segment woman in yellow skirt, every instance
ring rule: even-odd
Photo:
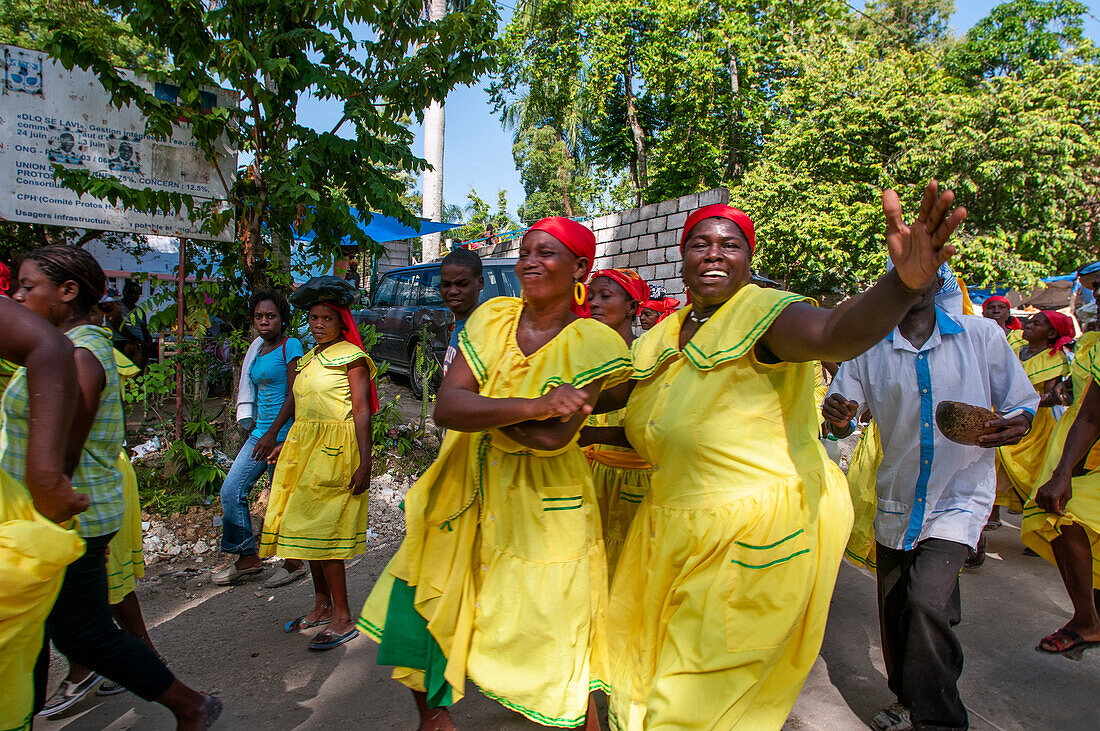
[[[62,469],[75,396],[75,373],[71,344],[45,320],[0,295],[0,319],[9,327],[0,343],[0,356],[17,365],[14,389],[28,388],[30,410],[10,409],[17,399],[5,400],[0,416],[0,454],[6,452],[6,425],[13,419],[32,424],[24,464],[13,466],[25,476],[26,485],[16,481],[0,464],[0,687],[0,729],[30,729],[34,699],[33,671],[43,641],[44,623],[58,593],[66,566],[83,554],[84,542],[75,531],[61,527],[89,505],[86,496],[76,494]],[[29,422],[30,412],[50,415]]]
[[[313,278],[290,296],[291,305],[308,311],[309,329],[318,345],[299,359],[292,384],[294,424],[282,445],[277,447],[268,460],[277,461],[258,555],[309,560],[315,591],[315,606],[311,611],[283,625],[287,633],[328,625],[307,644],[313,650],[331,650],[358,635],[348,603],[344,560],[365,552],[368,517],[368,489],[372,464],[371,415],[379,410],[374,382],[377,369],[365,351],[349,307],[357,302],[360,294],[354,286],[332,275]]]
[[[595,251],[594,235],[581,224],[560,217],[537,222],[523,237],[515,270],[523,288],[523,299],[496,297],[473,311],[459,340],[459,350],[439,390],[434,420],[448,430],[438,458],[409,491],[405,500],[407,536],[368,599],[358,625],[380,642],[378,663],[396,666],[393,677],[413,690],[423,728],[453,728],[447,707],[462,697],[467,676],[489,697],[534,721],[548,726],[598,728],[590,693],[601,686],[605,662],[606,582],[607,566],[593,481],[576,436],[603,386],[620,382],[629,375],[629,356],[621,335],[589,317],[584,285]]]
[[[852,564],[872,571],[876,571],[876,543],[874,529],[874,520],[877,509],[877,499],[876,482],[878,469],[883,457],[877,424],[872,418],[864,427],[849,462],[847,477],[854,515],[853,528],[844,555]]]
[[[632,351],[635,384],[627,402],[626,434],[641,456],[655,465],[650,492],[633,520],[616,572],[609,607],[610,708],[613,729],[733,728],[780,729],[820,649],[832,590],[852,522],[852,509],[844,476],[820,446],[814,398],[814,360],[846,361],[880,340],[897,324],[954,248],[944,242],[966,214],[961,209],[947,216],[952,194],[939,195],[935,182],[928,187],[915,225],[905,227],[896,194],[884,193],[888,247],[897,267],[872,288],[833,311],[817,309],[799,295],[757,287],[749,282],[756,234],[749,216],[726,205],[708,206],[689,215],[682,234],[683,275],[692,303],[635,342]],[[615,406],[610,396],[600,409]]]
[[[1011,306],[1008,298],[998,295],[994,295],[989,297],[982,302],[982,316],[997,323],[1005,334],[1011,347],[1018,353],[1020,349],[1026,342],[1023,336],[1023,327],[1019,319],[1011,314]]]
[[[1029,378],[1041,397],[1040,406],[1033,420],[1031,431],[1017,445],[997,448],[997,496],[990,522],[996,524],[999,519],[999,506],[1005,506],[1017,513],[1021,511],[1039,477],[1056,421],[1051,407],[1061,403],[1060,394],[1056,387],[1070,371],[1069,362],[1065,349],[1073,340],[1074,329],[1069,316],[1053,311],[1043,311],[1032,316],[1023,327],[1024,344],[1017,353]]]
[[[1097,612],[1100,601],[1100,470],[1094,466],[1087,474],[1081,466],[1100,437],[1100,390],[1094,382],[1100,370],[1093,359],[1093,382],[1080,399],[1081,405],[1065,440],[1065,446],[1056,462],[1048,459],[1031,502],[1025,506],[1021,535],[1024,544],[1057,566],[1073,606],[1073,615],[1066,625],[1041,640],[1037,648],[1043,652],[1060,653],[1100,645],[1100,617]]]
[[[649,487],[652,467],[636,453],[626,440],[623,424],[625,408],[611,413],[591,415],[582,429],[578,443],[583,446],[591,467],[603,526],[603,536],[608,563],[608,575],[610,581],[631,521]],[[634,341],[633,322],[640,303],[648,299],[648,285],[631,269],[605,269],[593,273],[588,286],[588,299],[592,318],[607,325],[620,334],[628,347]]]

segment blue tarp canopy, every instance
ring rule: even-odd
[[[463,224],[458,223],[441,223],[420,219],[420,231],[407,226],[396,219],[377,213],[371,213],[370,222],[365,224],[360,223],[361,230],[376,243],[383,243],[418,237],[428,234],[443,232]],[[316,236],[311,231],[303,235],[295,237],[298,241],[308,242]],[[340,243],[344,245],[353,245],[349,236]],[[357,218],[359,214],[357,210],[351,209],[351,214]]]

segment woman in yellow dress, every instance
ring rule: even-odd
[[[999,295],[994,295],[989,297],[982,302],[982,316],[995,322],[1001,327],[1014,351],[1018,352],[1025,342],[1022,331],[1023,327],[1019,319],[1011,314],[1011,304],[1007,298]]]
[[[655,465],[651,489],[634,518],[617,567],[609,605],[610,708],[613,729],[719,728],[780,729],[820,649],[832,590],[853,518],[845,478],[820,445],[813,392],[814,360],[846,361],[882,339],[901,319],[955,249],[945,241],[966,214],[961,208],[947,215],[953,196],[929,184],[915,224],[905,227],[896,194],[884,193],[888,248],[897,267],[866,292],[831,311],[817,309],[798,295],[750,284],[755,235],[750,217],[726,205],[707,206],[688,217],[682,235],[683,275],[692,303],[633,343],[634,386],[627,403],[626,434],[641,456]],[[609,395],[599,408],[613,408],[617,399]]]
[[[1005,506],[1011,511],[1019,513],[1028,499],[1039,477],[1056,421],[1051,407],[1061,403],[1060,391],[1055,388],[1070,371],[1066,348],[1073,340],[1074,329],[1069,316],[1053,311],[1043,311],[1032,316],[1023,327],[1023,336],[1026,343],[1017,351],[1027,375],[1041,397],[1040,406],[1033,420],[1031,431],[1017,445],[997,448],[997,494],[995,506]],[[996,523],[999,517],[999,509],[995,507],[989,521]]]
[[[1093,382],[1079,399],[1081,404],[1065,439],[1064,449],[1055,463],[1048,459],[1032,499],[1025,507],[1021,533],[1024,544],[1057,566],[1073,607],[1073,615],[1063,627],[1042,639],[1037,648],[1043,652],[1060,653],[1100,645],[1100,618],[1097,607],[1100,602],[1100,469],[1094,467],[1086,473],[1082,465],[1100,437],[1100,389],[1094,383],[1100,372],[1096,359],[1092,359]]]
[[[308,310],[309,329],[318,345],[299,359],[292,383],[294,423],[284,442],[273,451],[268,461],[277,461],[258,555],[309,560],[315,591],[315,606],[311,611],[283,625],[287,633],[328,625],[307,643],[311,650],[327,650],[340,646],[358,635],[348,603],[344,560],[365,553],[368,518],[368,489],[372,464],[371,416],[378,411],[374,363],[364,351],[356,325],[348,307],[358,302],[359,292],[349,283],[330,275],[311,279],[290,297],[291,305]]]
[[[606,560],[593,481],[576,436],[603,387],[629,377],[629,354],[620,334],[589,317],[584,284],[596,249],[592,231],[566,218],[550,218],[538,222],[523,236],[515,271],[523,287],[523,298],[493,298],[474,311],[459,338],[459,352],[446,373],[438,395],[434,421],[448,431],[437,459],[405,496],[407,536],[365,604],[359,626],[380,642],[378,663],[395,666],[394,677],[414,691],[423,729],[453,728],[447,707],[462,697],[467,676],[502,705],[546,726],[598,728],[591,692],[601,686],[605,662]]]
[[[608,563],[608,575],[610,581],[630,523],[649,487],[652,467],[636,453],[626,440],[623,424],[625,408],[614,412],[590,416],[581,432],[578,443],[584,448],[591,467],[603,526],[603,534]],[[588,299],[592,318],[607,325],[620,334],[628,347],[634,342],[633,323],[640,304],[648,298],[649,288],[637,273],[629,269],[605,269],[593,273],[588,286]]]
[[[0,295],[0,318],[8,328],[0,342],[0,356],[17,365],[16,389],[27,388],[29,409],[14,410],[6,399],[0,414],[0,453],[7,452],[5,432],[10,419],[27,424],[29,436],[24,464],[17,466],[26,483],[16,482],[0,464],[0,684],[5,690],[0,696],[0,729],[30,729],[34,699],[33,670],[43,642],[44,622],[58,594],[66,566],[83,554],[84,542],[75,531],[61,527],[88,506],[88,497],[76,493],[62,469],[76,391],[72,344],[45,320]],[[49,418],[30,419],[30,414],[49,414]]]

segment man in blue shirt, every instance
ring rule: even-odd
[[[979,317],[951,314],[940,306],[931,287],[887,338],[839,368],[821,411],[832,432],[840,438],[851,432],[851,420],[862,405],[868,406],[879,427],[883,457],[876,476],[877,508],[875,530],[880,631],[889,687],[899,701],[876,715],[872,726],[880,730],[937,729],[967,729],[968,717],[956,687],[963,663],[962,648],[952,628],[961,620],[959,574],[970,548],[976,547],[995,494],[994,447],[1017,443],[1027,432],[1039,398],[996,323]],[[987,423],[977,447],[950,442],[935,426],[935,408],[941,401],[956,401],[992,409],[1002,416]]]
[[[469,316],[479,304],[479,297],[484,285],[482,261],[479,256],[470,249],[457,249],[446,255],[441,264],[440,294],[444,303],[452,313],[455,320],[443,364],[444,376],[457,351],[458,339]]]

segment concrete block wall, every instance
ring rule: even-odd
[[[581,222],[593,230],[596,238],[596,257],[593,269],[631,267],[649,284],[662,284],[669,296],[678,298],[682,305],[686,301],[680,270],[679,234],[688,215],[697,208],[717,203],[729,203],[729,192],[722,187],[605,215]],[[481,257],[502,257],[517,256],[520,239],[477,249]]]

